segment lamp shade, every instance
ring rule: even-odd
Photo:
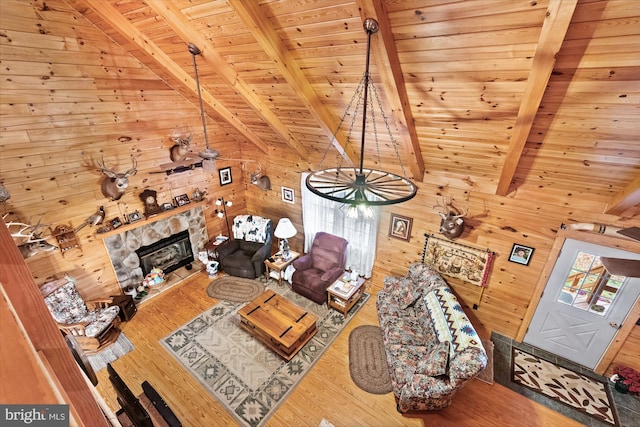
[[[290,219],[286,218],[280,219],[276,228],[273,234],[278,238],[283,239],[287,239],[292,237],[296,235],[297,231],[293,225]]]

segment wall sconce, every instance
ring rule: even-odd
[[[215,203],[217,207],[221,205],[222,209],[216,209],[215,212],[218,217],[222,219],[224,217],[226,221],[226,225],[229,239],[231,239],[231,233],[227,214],[226,209],[226,207],[230,207],[234,204],[230,201],[225,201],[224,198],[218,198]]]

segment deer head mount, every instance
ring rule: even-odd
[[[42,232],[38,232],[39,229],[44,228],[39,222],[34,226],[18,222],[8,222],[6,225],[20,252],[24,259],[29,258],[41,252],[50,252],[58,249],[58,247],[50,244],[42,236]],[[15,226],[20,229],[15,230]],[[13,226],[14,231],[11,230]]]
[[[190,142],[192,137],[190,132],[183,130],[174,130],[171,135],[171,139],[173,140],[174,144],[170,150],[170,157],[171,161],[176,162],[182,161],[186,159],[188,154],[191,153]]]
[[[98,163],[99,171],[104,175],[105,175],[101,183],[101,190],[103,195],[113,201],[120,199],[127,189],[129,184],[128,177],[137,173],[137,164],[132,154],[131,159],[132,167],[124,173],[119,173],[115,170],[106,168],[103,157]]]
[[[441,208],[439,215],[441,219],[439,232],[444,235],[447,239],[452,240],[460,236],[465,228],[464,219],[463,217],[468,213],[468,207],[462,212],[451,204],[451,201],[447,202],[443,197],[443,205],[438,204],[432,208]]]
[[[263,171],[261,166],[259,163],[259,168],[256,172],[251,174],[250,179],[251,183],[257,186],[261,189],[265,191],[270,190],[271,186],[270,177],[263,175]]]

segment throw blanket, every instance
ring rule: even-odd
[[[259,216],[249,215],[239,215],[234,218],[233,227],[234,238],[252,242],[265,243],[267,236],[266,228],[270,220]]]

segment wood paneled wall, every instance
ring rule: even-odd
[[[157,189],[161,203],[183,193],[190,195],[196,187],[209,191],[206,213],[209,236],[227,232],[225,222],[215,217],[214,199],[221,196],[235,203],[228,211],[229,217],[248,212],[272,218],[276,224],[281,217],[290,217],[300,232],[303,226],[300,198],[300,175],[318,164],[325,147],[314,147],[308,164],[280,141],[273,141],[267,156],[223,123],[209,118],[207,123],[211,145],[229,159],[252,159],[261,163],[273,186],[268,192],[248,183],[253,164],[234,160],[218,161],[218,167],[232,166],[233,184],[221,186],[217,175],[197,170],[175,175],[151,174],[169,160],[170,132],[177,127],[190,126],[196,151],[205,147],[198,106],[188,100],[63,1],[56,0],[39,3],[3,0],[0,21],[1,73],[0,178],[13,197],[0,206],[8,220],[39,222],[52,226],[67,224],[76,227],[103,204],[109,219],[144,208],[138,196],[145,188]],[[425,233],[437,233],[440,219],[433,207],[443,196],[452,197],[457,205],[468,206],[467,229],[459,241],[494,251],[496,256],[486,289],[450,281],[478,329],[486,333],[491,330],[514,338],[531,300],[540,273],[545,265],[558,228],[564,222],[589,222],[620,226],[640,226],[640,219],[601,214],[602,203],[591,205],[587,199],[574,204],[573,197],[546,196],[543,188],[501,197],[460,182],[446,174],[431,176],[428,169],[415,199],[403,204],[384,208],[381,212],[376,263],[372,283],[381,288],[383,276],[404,275],[410,263],[420,261]],[[37,255],[26,261],[37,283],[42,283],[49,277],[68,272],[78,278],[83,295],[90,297],[116,293],[118,286],[101,240],[89,226],[79,232],[81,249]],[[130,178],[130,188],[118,202],[106,200],[100,192],[100,175],[93,163],[99,158],[119,170],[129,167],[131,154],[138,160],[138,173]],[[390,212],[414,218],[410,242],[388,237]],[[508,255],[514,242],[536,248],[529,267],[507,262]],[[640,327],[636,326],[619,358],[631,364],[628,354],[640,354]],[[281,186],[295,189],[296,203],[291,205],[281,200]],[[290,241],[294,250],[302,250],[302,232]],[[46,20],[38,11],[46,6]]]
[[[157,190],[159,202],[169,202],[181,193],[191,196],[196,187],[208,191],[206,208],[209,235],[226,234],[226,224],[215,216],[214,199],[221,196],[235,203],[227,212],[232,217],[246,210],[245,194],[249,169],[237,161],[217,160],[217,167],[231,166],[233,182],[222,187],[217,173],[209,174],[200,169],[173,175],[152,173],[160,170],[159,165],[170,162],[169,151],[173,143],[170,136],[173,129],[187,127],[192,131],[192,150],[197,151],[205,147],[198,105],[186,99],[66,4],[59,1],[48,1],[45,21],[31,2],[3,1],[1,18],[2,78],[0,178],[12,197],[0,206],[7,220],[45,224],[52,229],[61,224],[78,227],[102,205],[110,220],[144,208],[138,195],[146,188]],[[78,232],[81,249],[35,255],[27,261],[37,283],[42,283],[52,276],[68,272],[77,278],[86,297],[118,293],[118,285],[102,242],[94,227],[86,227]],[[137,160],[138,173],[129,178],[129,188],[119,201],[110,201],[103,196],[100,189],[101,175],[95,163],[100,159],[120,173],[131,167],[131,155]],[[211,147],[219,150],[226,159],[242,158],[239,142],[225,127],[209,118],[207,125]]]

